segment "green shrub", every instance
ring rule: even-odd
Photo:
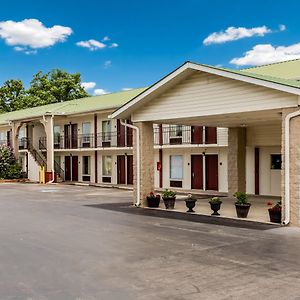
[[[14,156],[13,152],[11,148],[4,145],[3,145],[1,146],[0,147],[0,178],[7,179],[17,179],[21,177],[22,169],[21,167],[17,162]]]
[[[233,195],[236,199],[236,204],[243,205],[244,205],[248,204],[248,200],[247,202],[248,197],[246,193],[242,192],[237,192]]]
[[[165,198],[174,198],[176,196],[176,192],[168,189],[167,188],[164,192],[163,190],[162,197]]]

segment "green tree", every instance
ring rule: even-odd
[[[0,87],[0,113],[5,112],[13,111],[19,109],[20,109],[19,104],[24,102],[24,98],[26,97],[26,92],[23,84],[21,80],[12,80],[14,79],[5,81],[2,87]]]
[[[83,98],[88,96],[87,92],[84,89],[81,84],[81,76],[79,73],[71,74],[64,71],[57,69],[55,69],[50,72],[43,74],[41,71],[34,75],[33,79],[31,82],[30,87],[27,91],[29,103],[30,107],[35,106],[43,105],[52,103],[63,102],[75,99]]]
[[[29,88],[26,90],[21,80],[7,80],[0,89],[0,113],[12,111],[54,103],[67,101],[81,98],[89,96],[82,86],[81,83],[81,76],[79,73],[71,74],[59,69],[55,69],[45,74],[41,71],[40,71],[34,75]]]
[[[22,168],[21,167],[17,162],[14,156],[12,149],[6,146],[2,145],[0,147],[0,178],[7,179],[16,179],[21,177]]]

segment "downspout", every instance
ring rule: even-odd
[[[134,129],[136,132],[136,152],[137,166],[136,183],[137,191],[135,207],[136,205],[137,207],[141,205],[140,198],[140,131],[138,127],[127,123],[122,120],[120,120],[120,124],[126,127]]]
[[[45,184],[52,184],[54,182],[55,178],[54,166],[53,165],[51,166],[52,172],[52,180],[49,181]],[[53,128],[53,120],[54,116],[52,115],[50,120],[51,120],[52,125],[51,128]],[[43,120],[46,124],[48,122],[45,117],[45,115],[43,115]],[[53,141],[49,141],[52,142],[53,144]]]
[[[290,120],[295,117],[300,116],[300,110],[296,111],[288,114],[285,118],[285,141],[284,139],[285,147],[284,169],[285,175],[284,181],[285,185],[285,204],[284,202],[285,210],[285,215],[284,219],[282,223],[284,225],[288,225],[290,221],[290,174],[289,170],[290,162]]]

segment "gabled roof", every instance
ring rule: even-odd
[[[261,74],[257,74],[253,72],[249,72],[249,69],[243,70],[234,70],[190,62],[186,62],[178,68],[151,86],[115,111],[111,116],[113,118],[126,118],[145,101],[151,98],[151,95],[157,94],[163,86],[171,85],[173,81],[174,81],[186,72],[195,71],[201,71],[212,74],[257,85],[286,92],[300,96],[300,82],[296,80],[275,77]]]
[[[111,110],[115,109],[119,107],[125,103],[145,90],[145,88],[140,88],[127,91],[119,92],[97,96],[88,97],[69,101],[52,104],[31,108],[16,111],[2,114],[0,114],[0,124],[6,124],[10,121],[27,119],[34,118],[42,116],[46,114],[61,114],[66,115],[77,114],[100,111],[105,110]]]
[[[296,59],[292,60],[275,63],[244,69],[242,70],[248,72],[262,75],[266,75],[276,77],[287,79],[300,79],[300,59]]]

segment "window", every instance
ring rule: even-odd
[[[6,144],[6,133],[4,132],[0,132],[0,145],[5,144]]]
[[[104,176],[108,176],[110,177],[112,173],[112,160],[111,156],[103,156],[102,159],[102,175]]]
[[[55,125],[53,130],[54,132],[54,148],[59,148],[60,142],[60,137],[61,127],[57,125]]]
[[[182,137],[182,125],[169,125],[170,137]]]
[[[90,165],[90,156],[83,156],[82,159],[82,180],[85,181],[90,181],[91,166]]]
[[[170,158],[170,178],[176,180],[182,180],[183,178],[183,156],[181,155],[171,155]]]
[[[111,183],[112,167],[112,157],[110,156],[102,156],[102,182],[107,183]]]
[[[19,134],[19,149],[25,149],[26,147],[26,140],[25,129],[24,127],[20,129]]]
[[[90,146],[91,136],[91,122],[86,122],[82,123],[82,146],[84,147],[88,147]]]
[[[111,121],[109,120],[104,120],[106,121],[102,121],[102,135],[103,141],[110,141],[111,139]]]
[[[281,170],[281,155],[279,154],[271,154],[271,169],[274,170]]]

